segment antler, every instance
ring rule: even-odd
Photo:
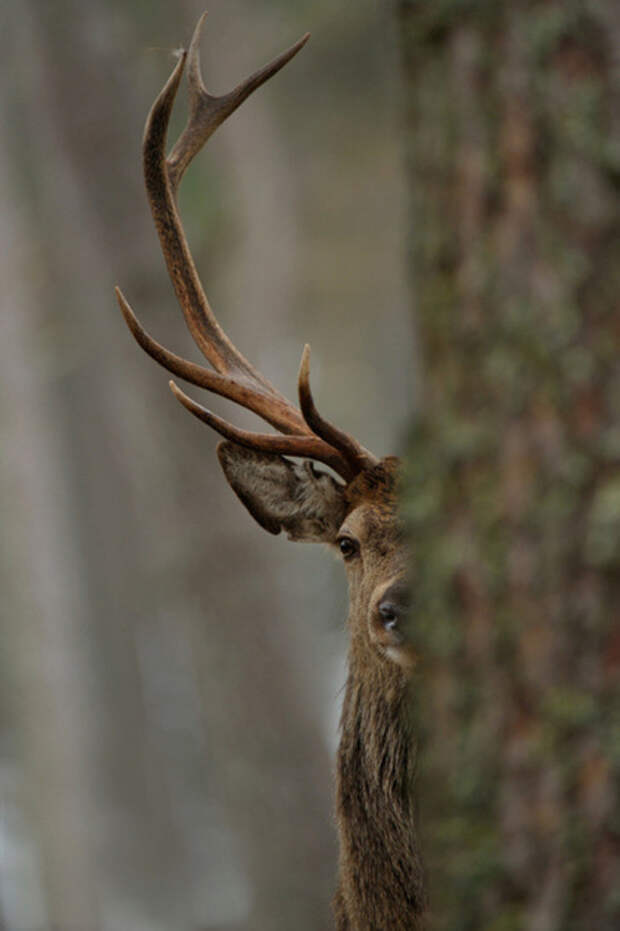
[[[203,84],[200,67],[199,44],[206,13],[198,22],[187,53],[183,52],[170,77],[154,103],[147,119],[143,143],[143,167],[147,194],[166,265],[187,325],[195,342],[214,370],[192,363],[167,350],[144,330],[118,287],[116,292],[121,311],[135,339],[148,354],[169,371],[193,384],[229,399],[258,415],[278,430],[280,434],[260,434],[238,429],[195,402],[171,381],[170,386],[177,399],[192,413],[225,437],[249,448],[310,458],[326,463],[347,480],[378,461],[351,437],[329,424],[316,411],[309,384],[309,346],[305,347],[299,374],[299,395],[301,411],[276,390],[269,381],[249,363],[229,339],[214,316],[196,270],[179,215],[176,199],[178,185],[191,161],[221,123],[254,91],[285,65],[306,44],[309,34],[240,84],[230,93],[217,97],[209,94]],[[187,124],[169,156],[165,156],[168,124],[186,61],[188,65],[189,115]]]

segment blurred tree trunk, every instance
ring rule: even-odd
[[[411,440],[408,509],[414,535],[417,575],[415,629],[424,661],[417,707],[424,748],[419,801],[436,928],[547,931],[609,931],[620,926],[620,440],[620,7],[616,0],[491,3],[401,0],[399,5],[405,66],[412,210],[411,262],[425,383],[420,418]]]
[[[253,929],[319,929],[327,924],[335,863],[327,747],[318,723],[299,690],[290,666],[294,628],[273,622],[281,612],[269,576],[270,554],[229,536],[227,513],[214,489],[222,481],[210,438],[170,404],[161,373],[137,352],[118,315],[112,288],[118,280],[152,312],[163,307],[158,332],[173,346],[183,337],[182,321],[169,290],[142,188],[139,142],[146,109],[168,73],[165,53],[149,54],[148,90],[142,100],[146,48],[157,34],[187,40],[198,14],[189,2],[179,26],[179,6],[156,10],[163,24],[138,26],[139,10],[122,15],[103,0],[64,4],[11,3],[3,13],[5,60],[13,78],[0,92],[0,108],[7,126],[0,183],[6,202],[1,234],[11,248],[2,255],[3,289],[7,304],[1,344],[6,460],[0,470],[12,497],[2,517],[8,529],[3,557],[3,589],[14,718],[20,732],[27,818],[42,873],[49,925],[67,931],[93,931],[101,925],[174,929],[236,920]],[[218,566],[224,551],[229,572],[205,573],[205,565]],[[255,229],[262,203],[249,203]],[[205,504],[206,518],[198,516],[198,496]],[[262,307],[262,293],[256,288],[252,298]]]
[[[1,353],[0,390],[2,397],[3,449],[0,458],[0,481],[9,493],[3,498],[2,519],[5,531],[1,549],[3,676],[9,682],[2,687],[20,731],[20,747],[25,773],[19,799],[37,825],[39,856],[25,907],[28,918],[35,927],[46,909],[51,926],[73,931],[98,928],[90,814],[92,770],[92,706],[84,653],[86,647],[82,623],[85,593],[79,570],[80,561],[67,518],[70,489],[60,464],[58,440],[54,427],[58,406],[42,368],[27,364],[38,351],[40,316],[33,291],[25,275],[15,275],[15,269],[26,269],[29,251],[25,225],[17,207],[7,166],[0,150],[0,200],[3,205],[3,222],[0,227],[0,272],[10,304],[1,318],[0,343],[13,351]],[[19,398],[18,404],[5,403],[12,398]]]

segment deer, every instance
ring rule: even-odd
[[[118,303],[129,329],[143,350],[170,373],[252,412],[278,432],[262,433],[239,429],[190,398],[172,379],[168,384],[181,405],[224,438],[216,448],[219,462],[229,485],[258,524],[271,534],[285,532],[291,541],[327,543],[344,562],[350,592],[348,666],[337,755],[335,803],[339,850],[339,873],[333,907],[337,931],[421,929],[427,908],[413,791],[415,744],[411,715],[410,685],[417,658],[407,627],[410,599],[410,554],[398,507],[400,464],[397,457],[377,458],[351,436],[325,419],[317,409],[310,386],[310,349],[305,345],[298,376],[298,406],[287,400],[238,350],[217,322],[197,273],[177,207],[177,191],[185,170],[213,133],[248,96],[286,65],[308,41],[308,34],[226,94],[216,97],[207,92],[202,77],[199,49],[205,14],[199,20],[187,51],[182,51],[168,80],[153,104],[145,126],[142,153],[146,190],[163,257],[189,331],[211,368],[181,358],[156,341],[142,326],[122,292],[116,289]],[[167,129],[182,76],[186,67],[189,98],[188,122],[167,156]]]

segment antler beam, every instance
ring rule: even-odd
[[[307,33],[291,47],[225,95],[213,96],[207,92],[201,76],[199,44],[206,13],[198,22],[187,53],[182,53],[170,77],[153,104],[146,123],[143,144],[143,169],[148,198],[167,268],[187,325],[194,341],[214,370],[181,358],[161,345],[142,327],[121,291],[117,287],[117,300],[128,326],[140,346],[167,370],[191,383],[231,400],[261,417],[284,435],[257,434],[237,429],[192,400],[171,381],[171,387],[178,400],[198,418],[226,437],[251,448],[317,459],[327,464],[347,480],[377,460],[351,437],[331,425],[318,414],[312,398],[309,382],[309,348],[304,351],[299,379],[300,410],[283,396],[237,349],[220,326],[210,306],[196,269],[178,211],[177,194],[178,186],[189,164],[217,128],[245,99],[293,58],[310,37]],[[169,121],[186,62],[189,93],[189,115],[187,124],[169,156],[165,155]]]

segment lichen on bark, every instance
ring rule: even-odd
[[[610,931],[620,925],[620,232],[620,18],[615,0],[493,3],[482,0],[401,0],[399,5],[404,67],[411,204],[410,265],[424,374],[423,400],[411,435],[405,508],[414,543],[416,590],[413,628],[421,657],[416,712],[421,738],[420,809],[435,928],[461,931]]]

